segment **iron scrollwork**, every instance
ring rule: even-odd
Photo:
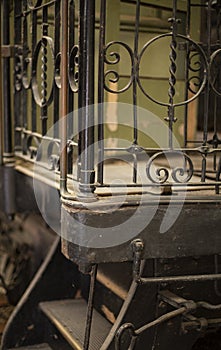
[[[46,89],[47,85],[46,81],[47,75],[46,76],[47,65],[47,61],[46,54],[45,50],[47,45],[48,45],[51,51],[52,58],[54,61],[54,43],[51,37],[45,36],[43,36],[41,40],[37,43],[35,51],[33,56],[32,71],[32,89],[35,102],[41,107],[49,106],[53,99],[53,86],[51,89],[48,99],[46,97]],[[37,65],[40,51],[43,47],[44,53],[44,55],[42,63],[42,76],[41,74],[42,82],[42,97],[40,97],[38,86],[37,77]]]
[[[118,45],[122,47],[126,50],[129,55],[131,63],[131,74],[129,80],[129,82],[122,88],[118,90],[114,90],[109,87],[111,86],[108,86],[107,81],[108,81],[115,84],[119,82],[120,78],[120,76],[117,70],[111,69],[106,71],[104,75],[104,87],[108,92],[113,93],[121,93],[127,91],[131,86],[133,82],[134,78],[133,70],[134,64],[134,55],[132,50],[129,45],[123,42],[117,41],[113,41],[109,43],[108,43],[104,50],[104,59],[106,64],[111,65],[115,65],[119,63],[121,59],[121,55],[116,51],[111,51],[108,55],[108,50],[114,45]]]
[[[31,134],[27,136],[26,142],[27,148],[27,152],[30,156],[31,159],[36,159],[34,160],[39,161],[41,158],[40,146],[41,140],[39,137],[34,134]]]
[[[22,56],[16,53],[15,56],[15,71],[14,75],[15,83],[15,89],[18,93],[19,92],[22,90]]]
[[[31,78],[32,77],[28,78],[28,69],[32,70],[31,69],[32,65],[32,59],[28,57],[26,57],[23,62],[23,71],[22,78],[23,86],[26,90],[30,88],[31,84]]]
[[[220,74],[219,71],[220,69],[219,64],[216,63],[216,61],[219,56],[221,57],[221,49],[219,49],[214,52],[213,53],[210,58],[210,83],[212,88],[216,95],[220,96],[221,98],[221,93],[220,89],[216,87],[218,81],[218,85],[219,83],[218,78]]]
[[[54,139],[49,142],[47,149],[47,154],[48,164],[49,170],[54,170],[58,171],[60,168],[60,140],[58,140]]]
[[[77,45],[75,45],[71,50],[69,60],[69,81],[71,89],[74,93],[78,92],[78,84],[79,74],[78,70],[79,62],[79,49]]]
[[[185,183],[189,182],[192,177],[193,173],[193,165],[192,161],[189,156],[185,153],[180,151],[170,151],[162,151],[155,154],[150,158],[146,166],[146,173],[148,178],[152,183],[161,184],[167,183],[165,182],[169,180],[171,174],[172,180],[176,183]],[[184,166],[179,166],[175,167],[171,166],[171,162],[169,159],[170,156],[180,158]],[[168,162],[169,167],[163,166],[155,166],[154,163],[158,159],[164,156]],[[153,175],[154,172],[154,177]]]
[[[173,107],[176,107],[184,105],[189,103],[195,99],[200,95],[204,88],[206,84],[207,80],[207,76],[208,66],[206,57],[204,52],[202,48],[196,42],[189,38],[185,36],[180,34],[176,34],[176,38],[179,38],[185,41],[194,46],[197,51],[202,59],[203,74],[203,78],[201,84],[201,85],[196,93],[192,96],[186,100],[177,103],[173,103]],[[147,49],[155,42],[164,38],[169,37],[173,37],[173,33],[167,33],[156,36],[144,45],[138,57],[138,67],[137,71],[138,73],[142,62],[142,60],[143,56]],[[168,102],[165,102],[157,100],[146,91],[143,86],[139,76],[138,76],[137,80],[140,88],[144,95],[153,102],[160,105],[170,107],[172,103]],[[174,61],[174,56],[173,59]]]

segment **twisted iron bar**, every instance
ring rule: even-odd
[[[172,38],[170,45],[171,51],[169,56],[171,64],[170,65],[169,70],[170,74],[169,83],[170,86],[168,92],[169,98],[169,102],[172,106],[173,105],[173,101],[175,94],[176,75],[176,72],[177,68],[176,64],[177,52],[176,54],[177,43],[175,35],[173,35]],[[176,23],[177,20],[174,18],[169,20],[173,22],[174,23]]]
[[[47,42],[43,40],[42,43],[41,54],[42,52],[41,63],[42,61],[41,69],[42,71],[41,76],[42,82],[41,80],[41,85],[42,91],[41,89],[42,100],[41,98],[42,105],[45,105],[47,100]]]

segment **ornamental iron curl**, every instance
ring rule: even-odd
[[[121,325],[119,329],[117,331],[115,335],[115,350],[120,350],[121,348],[121,340],[122,336],[126,333],[126,330],[129,334],[130,338],[130,343],[128,349],[128,350],[132,350],[133,349],[137,339],[137,335],[135,330],[135,326],[131,323],[126,323],[122,325]]]
[[[189,91],[193,94],[196,94],[198,90],[194,90],[194,86],[195,88],[199,88],[201,83],[201,80],[199,76],[193,75],[195,76],[191,76],[187,81],[187,85],[188,91]]]
[[[146,173],[149,180],[153,183],[159,184],[163,184],[169,180],[170,174],[172,179],[176,183],[185,183],[189,182],[192,177],[193,173],[193,165],[192,161],[188,155],[184,152],[178,151],[168,150],[170,151],[162,151],[155,154],[150,158],[146,166]],[[180,166],[173,167],[168,157],[179,157],[184,165]],[[157,166],[159,167],[154,166],[154,161],[158,160],[163,157],[165,157],[168,163],[169,167],[163,166]],[[153,173],[155,173],[155,177],[153,177]]]
[[[210,66],[209,64],[210,72],[210,84],[212,88],[216,95],[221,96],[221,90],[216,87],[216,84],[219,79],[218,78],[219,74],[220,75],[219,71],[220,69],[220,65],[216,63],[216,59],[218,58],[219,54],[221,59],[221,49],[219,49],[214,52],[213,53],[210,58]],[[214,73],[216,74],[211,74]]]
[[[54,43],[51,37],[45,36],[43,36],[38,42],[35,49],[33,57],[32,68],[32,89],[35,102],[41,107],[49,106],[53,99],[53,85],[52,87],[48,98],[46,98],[45,91],[46,87],[47,89],[47,84],[45,78],[47,78],[47,76],[45,70],[47,70],[47,60],[43,59],[42,64],[43,71],[41,75],[42,80],[41,84],[42,90],[42,99],[40,96],[38,88],[37,73],[37,67],[39,55],[41,49],[45,50],[47,43],[49,47],[51,52],[52,58],[54,61]]]
[[[106,82],[107,80],[112,83],[116,83],[120,81],[120,76],[118,72],[117,71],[112,69],[108,70],[104,73],[104,86],[105,90],[111,93],[121,93],[127,91],[131,86],[133,82],[134,78],[134,72],[133,68],[135,63],[134,60],[134,55],[132,49],[126,43],[119,41],[113,41],[108,43],[104,49],[104,60],[106,64],[111,65],[115,65],[119,63],[121,59],[121,55],[118,52],[114,51],[110,52],[109,55],[112,59],[108,58],[108,49],[114,45],[119,45],[123,47],[128,53],[130,58],[131,64],[131,74],[129,80],[129,82],[122,88],[118,90],[114,90],[110,88]]]
[[[193,72],[200,72],[202,68],[202,65],[200,60],[199,59],[195,60],[198,56],[199,58],[199,53],[197,52],[195,52],[189,55],[188,56],[188,69]]]
[[[41,140],[40,138],[33,134],[34,135],[28,135],[26,141],[27,148],[27,152],[29,153],[31,159],[36,159],[34,160],[39,161],[41,158],[40,146]]]
[[[54,139],[49,142],[47,149],[47,157],[49,170],[56,170],[56,171],[60,170],[60,152],[61,154],[60,147],[60,140],[58,140]]]
[[[206,84],[207,80],[207,76],[208,66],[206,56],[202,48],[194,41],[188,37],[185,36],[177,33],[176,37],[188,42],[189,43],[195,47],[195,48],[198,52],[201,58],[202,58],[203,76],[202,82],[200,87],[196,94],[190,98],[180,102],[172,104],[173,107],[181,106],[189,103],[195,99],[200,95],[204,88]],[[173,37],[173,33],[166,33],[157,36],[152,39],[144,45],[138,57],[138,64],[137,62],[138,67],[136,71],[139,72],[139,71],[142,61],[143,56],[146,51],[153,43],[166,37]],[[166,102],[160,101],[151,96],[144,88],[141,82],[139,74],[137,78],[138,85],[145,96],[153,102],[159,105],[164,106],[170,107],[172,102]]]
[[[30,72],[30,77],[28,77],[28,70],[29,68],[31,72],[32,66],[32,58],[28,57],[26,57],[23,61],[23,67],[22,80],[23,86],[26,90],[29,89],[30,89],[31,85],[31,74]]]
[[[71,50],[69,58],[69,82],[72,92],[77,93],[78,91],[78,84],[79,74],[78,70],[79,64],[79,47],[76,45],[75,44]]]
[[[18,54],[15,54],[15,67],[14,71],[15,83],[15,90],[18,92],[22,90],[22,56]]]

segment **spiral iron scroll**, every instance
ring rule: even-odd
[[[116,84],[120,81],[120,76],[117,70],[112,69],[108,70],[104,73],[104,87],[108,92],[113,93],[121,93],[127,91],[130,87],[131,86],[134,79],[133,69],[134,65],[134,57],[132,49],[125,43],[118,41],[113,41],[109,43],[108,43],[104,50],[104,59],[106,64],[111,65],[115,65],[119,63],[121,59],[121,55],[117,52],[115,51],[111,51],[108,55],[108,50],[114,45],[118,45],[123,47],[127,52],[129,55],[131,63],[131,74],[129,80],[129,82],[122,88],[118,90],[115,90],[111,89],[107,83],[107,81]]]
[[[185,183],[189,182],[192,177],[193,173],[193,164],[191,158],[187,154],[180,151],[174,151],[162,151],[155,154],[150,158],[146,166],[146,173],[149,180],[153,183],[160,184],[164,184],[169,180],[170,174],[172,179],[176,183]],[[154,162],[162,156],[168,161],[169,166],[172,165],[168,158],[172,156],[177,156],[181,159],[183,163],[183,167],[177,167],[156,166],[155,167]],[[155,177],[153,177],[153,173],[155,173]]]
[[[220,96],[221,98],[221,91],[219,86],[217,86],[219,87],[215,86],[219,84],[220,70],[220,65],[216,63],[216,59],[220,56],[221,58],[221,49],[217,49],[211,56],[210,63],[210,83],[212,88],[216,95]],[[213,72],[214,74],[211,73]]]
[[[197,98],[201,93],[206,85],[207,77],[208,66],[206,56],[202,48],[195,42],[191,39],[183,35],[177,33],[176,37],[188,42],[189,44],[193,45],[200,56],[202,60],[202,62],[201,66],[203,69],[203,78],[201,84],[198,91],[190,98],[186,100],[176,103],[172,103],[173,107],[181,106],[187,104]],[[137,62],[138,67],[136,71],[139,72],[140,66],[141,65],[143,56],[146,51],[153,43],[166,37],[170,37],[174,38],[172,33],[166,33],[155,37],[145,44],[140,53],[138,57],[138,64]],[[160,105],[170,107],[171,105],[171,101],[169,102],[163,102],[156,99],[149,94],[143,87],[139,76],[138,76],[137,80],[140,88],[144,95],[153,102]],[[175,60],[174,52],[175,48],[173,46],[173,55],[171,56],[171,60]],[[171,91],[172,95],[175,92]]]
[[[107,81],[113,83],[117,84],[120,80],[120,76],[119,72],[115,69],[108,69],[104,74],[104,86],[105,90],[111,93],[116,93],[118,94],[127,91],[131,86],[136,77],[137,84],[145,96],[153,102],[163,106],[171,106],[171,101],[167,102],[160,101],[151,96],[144,88],[140,79],[139,72],[142,61],[143,56],[146,51],[153,43],[166,37],[173,37],[173,33],[166,33],[157,36],[152,39],[144,45],[139,55],[136,62],[135,57],[133,50],[126,43],[119,41],[112,41],[108,43],[104,49],[104,53],[105,63],[109,65],[116,65],[120,63],[121,59],[121,54],[115,50],[116,51],[112,51],[108,54],[109,49],[114,45],[118,45],[126,50],[130,57],[131,71],[129,81],[123,88],[114,90],[108,85]],[[193,96],[187,100],[176,103],[172,103],[173,107],[184,105],[192,101],[198,97],[203,90],[206,84],[208,67],[206,56],[202,48],[194,41],[188,37],[180,34],[176,34],[176,38],[182,39],[183,41],[187,41],[187,43],[195,48],[196,52],[189,60],[188,65],[190,69],[195,72],[198,72],[199,70],[203,70],[203,77],[201,82],[197,76],[199,83],[195,83],[194,85],[199,87],[198,92],[194,91]],[[173,41],[172,51],[170,56],[171,64],[170,70],[171,76],[169,83],[170,83],[170,97],[173,97],[175,93],[173,86],[174,86],[176,79],[175,74],[176,68],[175,64],[176,54],[176,48]],[[191,60],[198,54],[203,62],[197,62],[197,67],[191,69]],[[191,76],[190,80],[194,78]]]
[[[72,92],[76,93],[77,91],[78,93],[78,84],[79,74],[78,70],[79,64],[79,49],[77,45],[75,45],[71,50],[69,58],[69,82]]]

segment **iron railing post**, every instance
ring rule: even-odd
[[[67,70],[68,64],[68,0],[63,0],[61,8],[61,32],[62,36],[61,45],[61,97],[60,101],[61,101],[60,107],[61,133],[61,155],[60,174],[60,178],[61,194],[66,193],[67,189],[66,183],[67,181],[67,123],[68,101],[67,87],[68,85],[68,74]]]
[[[0,95],[0,166],[4,165],[3,164],[3,157],[4,147],[4,143],[3,136],[4,138],[3,127],[4,127],[3,122],[3,113],[2,96],[2,90],[1,88]],[[2,45],[2,41],[1,39],[2,35],[1,24],[0,27],[0,83],[2,87],[2,57],[1,53]],[[0,8],[0,19],[2,18],[1,15],[1,5]]]
[[[0,130],[4,130],[4,140],[3,146],[4,150],[3,154],[4,166],[2,176],[3,176],[2,183],[3,191],[4,210],[9,217],[9,218],[13,218],[16,210],[15,201],[15,185],[14,162],[13,151],[12,128],[11,103],[10,65],[10,56],[8,56],[3,58],[3,80],[2,84],[4,96],[3,101],[3,124],[3,128]],[[10,2],[6,0],[3,0],[2,32],[2,45],[10,45]],[[1,140],[3,137],[1,134]]]
[[[95,182],[94,159],[94,80],[94,53],[95,21],[95,0],[82,0],[80,3],[80,18],[79,67],[79,105],[80,131],[79,136],[80,150],[79,154],[80,160],[80,183],[79,187],[82,195],[88,197],[95,189],[94,182]]]
[[[5,156],[10,157],[12,154],[12,130],[11,113],[11,109],[10,86],[10,57],[3,57],[3,80],[4,102],[4,150]],[[10,10],[9,5],[10,7],[10,2],[6,0],[3,0],[3,19],[2,24],[3,22],[2,33],[2,41],[3,45],[10,45]]]

